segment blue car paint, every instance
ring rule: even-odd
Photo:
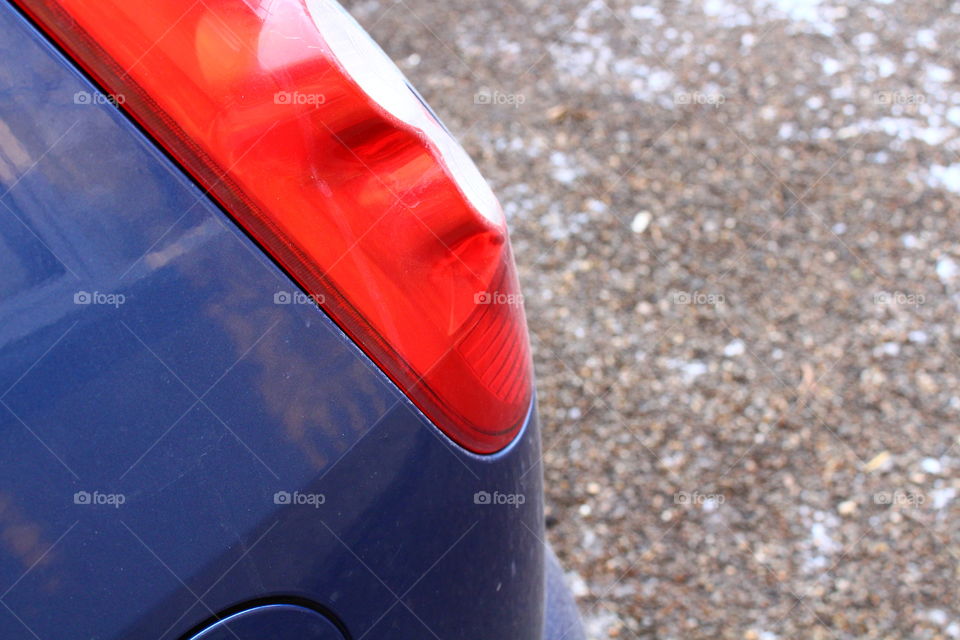
[[[210,200],[12,7],[0,2],[0,617],[0,638],[176,639],[245,602],[287,598],[318,604],[349,638],[540,638],[544,624],[544,558],[539,434],[534,411],[517,442],[496,456],[477,457],[450,443],[318,308],[296,299],[297,287]],[[478,491],[522,496],[522,504],[476,504]],[[569,640],[580,637],[575,615],[565,627]]]

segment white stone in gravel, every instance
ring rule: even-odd
[[[608,612],[601,612],[596,614],[584,616],[584,626],[587,637],[592,640],[600,638],[608,638],[618,629],[622,627],[622,623],[616,615]]]
[[[576,597],[584,597],[589,595],[589,589],[584,579],[575,571],[565,573],[566,581],[572,593]]]
[[[745,343],[739,339],[735,339],[725,346],[723,352],[726,357],[734,357],[742,355],[745,353]]]
[[[665,362],[669,368],[673,370],[680,370],[684,383],[689,384],[693,382],[699,377],[708,372],[708,366],[704,362],[698,361],[686,361],[678,359],[669,359]]]
[[[900,352],[900,345],[895,342],[887,342],[880,345],[874,351],[875,355],[897,356]]]
[[[830,18],[837,17],[842,17],[844,7],[838,7],[832,12],[825,11],[821,4],[821,0],[769,0],[772,5],[787,15],[793,22],[808,25],[816,32],[829,37],[834,35],[837,30]]]
[[[933,508],[940,510],[944,507],[956,497],[957,491],[952,487],[948,487],[944,488],[936,489],[930,492]]]
[[[753,21],[752,16],[746,11],[735,3],[727,0],[704,0],[701,7],[704,14],[717,19],[724,27],[739,27],[752,25]]]
[[[639,234],[644,233],[649,226],[652,220],[652,214],[648,211],[640,211],[634,218],[631,224],[631,228],[634,233]]]
[[[894,74],[897,68],[895,62],[889,58],[885,57],[879,57],[875,59],[879,75],[884,78],[888,77]]]
[[[926,332],[919,330],[914,330],[916,331],[911,331],[908,335],[909,340],[914,343],[921,344],[925,344],[928,340],[928,336]]]
[[[893,463],[893,460],[890,452],[885,450],[875,456],[865,465],[864,470],[870,473],[878,470],[883,471],[889,470]]]
[[[960,164],[952,164],[948,166],[938,165],[932,165],[929,170],[929,174],[927,182],[931,187],[942,187],[953,192],[960,193]]]
[[[827,553],[831,553],[839,550],[841,546],[829,536],[826,526],[822,523],[816,521],[811,528],[811,541],[818,549]]]
[[[918,45],[928,49],[935,49],[937,45],[936,34],[934,30],[930,29],[922,29],[917,31],[915,38]]]
[[[835,59],[830,58],[826,58],[822,60],[821,65],[822,70],[825,75],[830,76],[834,75],[842,68],[840,62]]]
[[[856,502],[852,500],[847,500],[839,504],[837,508],[838,512],[842,515],[851,515],[856,512],[858,506]]]
[[[789,139],[795,134],[796,128],[794,124],[789,122],[781,124],[778,130],[778,134],[781,138],[785,139]]]
[[[606,212],[608,208],[606,203],[596,199],[592,199],[587,202],[587,207],[591,212],[598,213],[602,213]]]
[[[648,20],[652,21],[656,24],[662,24],[663,18],[658,8],[654,6],[635,6],[630,9],[630,16],[636,20]]]
[[[867,32],[859,34],[853,38],[854,45],[859,49],[864,50],[868,50],[875,46],[878,42],[878,38],[875,34]]]
[[[953,72],[949,69],[943,66],[935,64],[926,64],[926,76],[929,81],[935,83],[947,83],[953,81]]]
[[[949,109],[946,114],[946,119],[956,126],[960,126],[960,106],[954,106]]]
[[[928,457],[922,460],[920,465],[924,472],[936,475],[942,473],[942,465],[938,459]]]
[[[954,260],[948,256],[942,256],[937,260],[936,271],[940,281],[946,284],[956,278],[960,273],[960,268]],[[960,179],[960,175],[958,175],[958,179]]]
[[[948,617],[946,613],[942,610],[938,609],[928,610],[927,615],[928,619],[933,623],[939,626],[945,626],[948,621]]]
[[[550,161],[554,168],[551,173],[552,177],[557,181],[566,184],[572,183],[582,174],[582,170],[575,166],[569,156],[561,152],[553,152],[550,157]]]

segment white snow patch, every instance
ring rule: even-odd
[[[584,616],[584,628],[587,638],[606,638],[611,637],[611,632],[621,627],[622,623],[616,615],[608,612],[599,612],[599,613]]]
[[[837,60],[832,58],[826,58],[821,61],[821,68],[825,75],[831,76],[836,74],[842,67],[841,63]]]
[[[956,497],[957,493],[956,489],[950,487],[932,490],[930,493],[933,508],[938,510],[943,508]]]
[[[746,347],[744,341],[739,339],[735,339],[725,346],[723,352],[726,357],[734,357],[742,355],[745,353]]]
[[[960,193],[960,163],[956,163],[948,166],[938,165],[934,165],[930,167],[927,184],[932,187],[941,187],[956,193]]]
[[[924,29],[917,31],[915,38],[918,45],[924,48],[931,49],[935,49],[937,46],[936,32],[931,29]]]
[[[654,6],[638,6],[631,7],[630,12],[631,17],[636,20],[647,20],[656,25],[661,25],[664,23],[664,19],[658,8]]]
[[[566,184],[572,183],[584,173],[583,169],[575,165],[572,159],[566,154],[562,152],[556,151],[551,153],[550,160],[553,169],[551,172],[552,177],[557,181]]]
[[[821,0],[770,0],[769,5],[786,15],[791,20],[804,26],[809,26],[815,32],[827,36],[833,36],[836,32],[836,28],[833,23],[833,19],[841,17],[846,13],[846,7],[823,7]]]
[[[815,522],[811,528],[811,540],[815,547],[821,551],[828,553],[839,551],[842,547],[829,535],[827,527],[822,522]]]
[[[708,367],[704,362],[698,361],[688,361],[672,359],[667,361],[667,366],[672,369],[680,371],[685,383],[690,384],[698,378],[708,372]]]
[[[949,256],[942,256],[937,260],[936,271],[939,279],[945,284],[950,282],[960,275],[960,266]]]
[[[927,457],[921,461],[921,467],[924,472],[939,475],[942,471],[942,465],[940,461],[934,458]]]
[[[703,13],[710,17],[716,18],[720,24],[726,27],[731,27],[748,26],[752,24],[752,17],[742,8],[735,3],[728,0],[705,0],[703,4]]]

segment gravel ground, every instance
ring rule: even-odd
[[[623,0],[357,0],[346,4],[389,52],[463,142],[500,195],[510,219],[534,343],[545,447],[549,536],[568,570],[592,638],[960,638],[960,385],[960,203],[960,2],[945,1],[669,0],[635,5]]]

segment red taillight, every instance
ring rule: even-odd
[[[465,153],[403,83],[401,75],[332,0],[169,0],[154,2],[116,0],[19,0],[25,10],[109,91],[123,96],[123,106],[173,154],[310,294],[318,294],[326,311],[451,439],[478,453],[492,453],[504,447],[520,429],[528,411],[532,390],[530,353],[519,289],[502,211]]]

